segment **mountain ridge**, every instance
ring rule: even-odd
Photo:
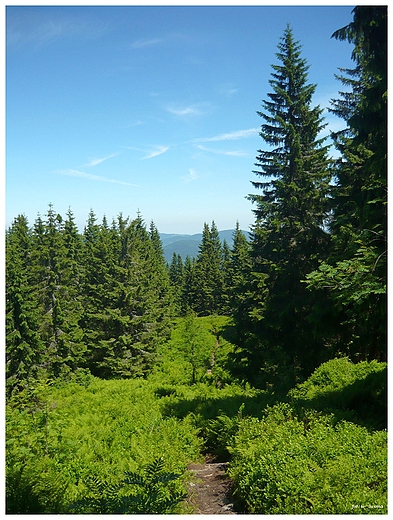
[[[199,250],[199,246],[202,239],[202,233],[192,234],[182,234],[160,233],[160,236],[163,247],[165,260],[169,263],[172,261],[173,253],[179,254],[184,262],[187,256],[193,257],[197,257]],[[231,248],[233,241],[233,234],[236,229],[225,230],[219,231],[219,236],[222,243],[226,241]],[[249,238],[249,232],[242,230],[243,233],[248,240]]]

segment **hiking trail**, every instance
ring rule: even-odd
[[[235,510],[234,500],[231,495],[232,482],[226,473],[228,462],[216,462],[207,460],[202,464],[191,463],[188,468],[195,477],[189,485],[189,492],[188,503],[195,509],[194,514],[238,514]]]

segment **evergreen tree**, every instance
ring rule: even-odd
[[[171,263],[169,267],[169,274],[174,302],[175,310],[177,314],[181,313],[182,301],[182,292],[184,280],[184,268],[182,259],[181,255],[174,252],[173,254]]]
[[[196,287],[197,285],[195,273],[195,267],[196,261],[188,255],[187,256],[184,263],[182,288],[181,295],[181,315],[188,315],[190,311],[194,309],[196,300]]]
[[[229,246],[226,240],[224,239],[222,247],[222,260],[221,264],[222,278],[222,288],[220,308],[220,314],[228,314],[230,311],[230,303],[229,305],[230,295],[232,290],[231,285],[230,273],[231,253]]]
[[[54,211],[53,207],[50,203],[45,222],[38,216],[34,226],[32,259],[33,263],[32,271],[36,302],[42,313],[39,325],[40,336],[45,346],[45,357],[42,364],[48,374],[58,376],[62,372],[75,368],[76,362],[72,354],[72,350],[80,350],[72,345],[75,339],[78,346],[81,338],[75,322],[68,331],[68,323],[72,322],[75,317],[72,313],[68,316],[68,299],[72,298],[73,290],[68,294],[67,280],[65,267],[68,263],[66,256],[67,252],[64,239],[64,223],[62,217]],[[71,273],[68,280],[72,279]]]
[[[345,120],[347,126],[344,130],[333,134],[334,144],[341,154],[335,165],[336,182],[333,190],[333,221],[332,225],[333,247],[328,260],[321,265],[319,270],[308,277],[310,287],[319,289],[323,287],[328,289],[336,311],[330,326],[335,327],[341,351],[355,359],[365,359],[369,358],[386,359],[387,304],[386,299],[387,255],[387,10],[385,6],[368,7],[360,5],[353,10],[353,22],[334,33],[334,37],[354,44],[352,55],[356,67],[350,70],[340,69],[342,74],[339,78],[349,90],[340,93],[340,98],[333,100],[332,112]]]
[[[32,290],[31,279],[31,237],[27,219],[24,215],[19,215],[14,220],[6,235],[6,384],[8,393],[23,387],[36,377],[38,368],[43,354],[43,346],[38,333],[38,323],[40,318]]]
[[[218,313],[221,309],[223,285],[222,268],[222,247],[217,228],[213,220],[211,228],[205,222],[202,234],[202,239],[195,265],[196,291],[194,306],[194,310],[200,315],[206,315]]]
[[[251,291],[251,265],[252,265],[250,244],[241,230],[238,221],[233,234],[233,244],[230,253],[230,260],[227,272],[228,283],[230,287],[229,295],[229,312],[234,317],[237,342],[238,346],[246,344],[246,337],[249,332],[249,325],[250,320],[247,314],[251,306],[251,301],[253,298],[253,291]]]
[[[94,214],[90,214],[85,234],[87,258],[85,290],[85,307],[83,326],[89,351],[88,366],[93,373],[101,377],[126,377],[143,375],[152,364],[155,350],[167,333],[168,322],[167,318],[171,311],[171,303],[169,293],[169,277],[164,260],[158,233],[153,223],[148,233],[140,215],[131,222],[119,215],[116,227],[109,228],[105,218],[101,226],[97,227]]]
[[[262,194],[253,194],[249,197],[255,205],[256,220],[252,237],[253,277],[251,284],[253,295],[245,318],[249,320],[248,338],[244,338],[240,356],[248,366],[250,376],[255,382],[273,380],[286,364],[293,373],[292,377],[308,372],[324,360],[325,354],[321,350],[315,331],[308,320],[317,296],[307,291],[302,281],[307,273],[311,272],[326,255],[329,240],[325,228],[328,211],[327,196],[330,180],[329,163],[324,138],[318,137],[323,128],[322,109],[318,106],[311,108],[312,98],[317,85],[307,83],[309,66],[301,56],[301,46],[294,40],[291,28],[287,26],[278,46],[279,51],[276,55],[280,63],[274,66],[270,82],[273,92],[268,94],[269,99],[262,104],[263,110],[257,113],[264,119],[260,134],[269,149],[258,151],[255,175],[269,180],[251,182],[255,188],[262,190]]]
[[[80,326],[80,322],[83,310],[82,297],[83,263],[82,242],[82,238],[77,228],[72,210],[69,208],[62,232],[65,251],[65,255],[62,259],[61,269],[62,275],[62,282],[64,294],[64,301],[66,316],[63,325],[64,332],[67,336],[69,355],[67,360],[67,364],[73,371],[81,366],[85,353],[86,349],[83,339],[83,332]]]
[[[87,347],[86,366],[95,375],[103,377],[110,377],[111,373],[105,368],[103,360],[113,343],[110,324],[111,318],[110,309],[115,299],[116,285],[113,275],[115,264],[112,246],[111,235],[104,217],[102,226],[98,225],[95,213],[91,209],[83,235],[84,243],[84,267],[83,290],[83,315],[81,321],[84,334],[84,341]]]

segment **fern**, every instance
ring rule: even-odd
[[[169,488],[167,484],[180,478],[180,474],[164,471],[164,460],[160,457],[145,466],[141,474],[133,472],[126,472],[122,481],[116,485],[96,476],[87,477],[84,483],[88,489],[88,493],[82,499],[75,502],[70,506],[70,511],[80,513],[119,514],[167,514],[174,513],[178,504],[187,496],[182,490]]]

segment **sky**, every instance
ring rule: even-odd
[[[120,214],[133,219],[139,212],[147,224],[153,221],[161,233],[200,233],[205,222],[214,222],[220,230],[235,228],[236,221],[247,231],[254,222],[253,205],[246,197],[252,193],[257,150],[266,146],[259,134],[262,119],[257,113],[271,89],[269,83],[280,37],[289,23],[310,67],[308,81],[317,85],[312,104],[326,108],[344,87],[335,77],[339,68],[352,68],[351,45],[331,38],[333,32],[351,22],[353,6],[332,5],[242,6],[69,6],[46,7],[10,6],[6,9],[6,157],[5,223],[8,228],[17,215],[24,214],[32,226],[39,213],[44,218],[49,204],[64,217],[70,207],[81,233],[92,208],[100,223],[104,214],[109,222]],[[327,131],[343,127],[344,123],[325,111]]]

